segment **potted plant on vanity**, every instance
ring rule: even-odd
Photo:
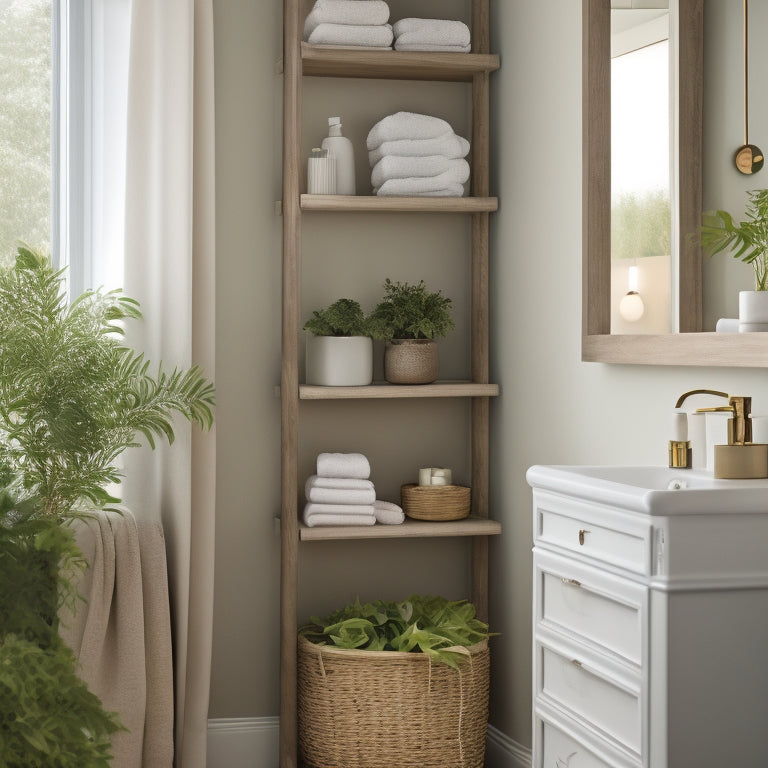
[[[416,284],[396,282],[386,279],[384,286],[385,296],[375,308],[370,317],[373,337],[385,339],[384,373],[387,381],[396,384],[427,384],[437,380],[439,373],[438,349],[435,339],[446,335],[456,327],[450,313],[452,300],[442,295],[440,291],[429,293],[423,280]]]
[[[156,439],[174,440],[173,417],[174,412],[206,429],[211,426],[215,390],[198,369],[148,372],[149,363],[122,341],[124,322],[142,317],[137,302],[116,292],[89,291],[68,304],[62,271],[55,271],[46,257],[22,246],[14,266],[0,269],[0,544],[0,765],[106,768],[111,762],[111,735],[121,728],[116,716],[103,710],[101,702],[78,676],[76,657],[58,634],[58,611],[63,605],[72,608],[77,601],[76,581],[85,564],[70,523],[118,501],[109,494],[108,486],[121,480],[117,460],[141,432],[153,448]]]
[[[363,386],[371,384],[373,367],[372,339],[370,333],[370,320],[366,317],[357,301],[343,297],[324,309],[314,311],[312,316],[303,327],[309,334],[306,340],[306,384],[328,386]]]
[[[710,256],[726,251],[731,251],[733,257],[752,265],[755,277],[755,291],[741,291],[739,295],[739,332],[758,331],[768,331],[768,189],[751,191],[747,193],[749,199],[744,221],[737,225],[730,214],[723,210],[707,213],[700,231],[700,241],[703,248]]]

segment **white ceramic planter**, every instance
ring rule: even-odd
[[[359,336],[353,337],[339,337],[306,335],[306,384],[326,386],[362,386],[371,384],[373,375],[373,346],[371,338]]]
[[[768,291],[741,291],[739,294],[739,332],[745,332],[768,331]]]

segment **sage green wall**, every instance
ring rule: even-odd
[[[768,413],[768,379],[758,370],[693,369],[587,364],[580,361],[581,277],[581,12],[578,0],[495,0],[492,4],[492,48],[502,55],[502,69],[492,76],[493,187],[502,205],[492,219],[492,378],[503,386],[492,412],[492,514],[504,523],[504,533],[492,546],[491,601],[493,629],[502,633],[493,645],[492,724],[520,744],[530,745],[531,499],[524,472],[533,463],[664,463],[671,406],[682,391],[701,386],[753,395],[756,409]],[[279,511],[279,402],[272,391],[279,382],[281,221],[272,208],[281,195],[281,78],[274,69],[281,52],[281,2],[215,0],[217,175],[217,303],[218,469],[216,593],[211,718],[275,716],[278,712],[279,539],[272,520]],[[468,225],[449,217],[305,215],[305,241],[313,243],[304,258],[304,314],[344,293],[354,293],[370,307],[384,278],[426,279],[456,299],[458,328],[466,327]],[[370,405],[336,403],[303,407],[302,474],[308,474],[317,450],[363,450],[371,455],[375,482],[384,496],[396,495],[398,482],[427,456],[466,472],[469,450],[449,424],[468,422],[467,408],[446,403]],[[468,583],[466,546],[455,542],[303,545],[301,616],[329,609],[348,596],[394,596],[408,589],[461,594]],[[321,80],[309,86],[304,126],[308,142],[323,138],[325,117],[340,113],[358,146],[375,117],[397,109],[434,110],[460,127],[467,125],[469,102],[465,86],[345,82],[337,92]],[[727,0],[706,0],[708,27],[731,29],[707,62],[706,204],[740,211],[750,180],[736,176],[728,158],[742,136],[740,108],[726,100],[730,76],[717,59],[738,55],[741,40],[726,15]],[[744,281],[736,264],[710,264],[715,273],[713,314],[728,312],[734,296],[723,285]],[[441,349],[446,373],[460,376],[468,367],[464,331],[459,330]],[[754,95],[751,140],[768,148],[766,111]],[[409,8],[430,9],[429,0],[412,7],[393,0],[393,17],[413,15]],[[754,72],[764,71],[766,55],[753,50]],[[364,154],[358,151],[358,183],[365,183]],[[457,0],[448,10],[466,15],[467,2]],[[418,250],[424,273],[409,256]]]

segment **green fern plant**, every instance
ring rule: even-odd
[[[312,317],[308,319],[303,328],[316,336],[350,337],[355,336],[370,336],[370,323],[358,302],[351,299],[343,298],[338,300],[326,308],[314,311]]]
[[[388,340],[395,339],[433,339],[445,336],[456,327],[450,313],[452,300],[442,295],[440,291],[429,293],[423,280],[416,284],[394,282],[387,278],[384,284],[385,295],[374,309],[370,317],[372,337]]]
[[[747,192],[749,200],[745,214],[745,219],[738,225],[727,211],[719,210],[705,214],[699,236],[702,247],[711,256],[726,251],[731,251],[733,257],[751,265],[754,269],[756,290],[761,291],[768,290],[768,189]]]
[[[58,611],[63,604],[72,605],[75,599],[74,577],[84,564],[68,522],[117,501],[106,488],[122,478],[116,459],[142,435],[153,448],[158,438],[174,442],[173,416],[179,415],[206,429],[212,425],[215,390],[199,368],[150,371],[150,362],[123,344],[124,324],[142,317],[137,303],[119,292],[88,291],[70,304],[66,300],[63,270],[55,271],[47,257],[21,246],[13,266],[0,269],[0,765],[99,768],[110,763],[110,735],[121,727],[116,716],[103,711],[101,703],[76,676],[76,659],[58,637]]]

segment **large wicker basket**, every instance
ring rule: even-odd
[[[298,643],[298,709],[300,754],[307,768],[483,768],[488,717],[489,655],[487,640],[471,647],[469,656],[457,670],[443,664],[432,663],[424,653],[349,650],[317,645],[300,636]]]

